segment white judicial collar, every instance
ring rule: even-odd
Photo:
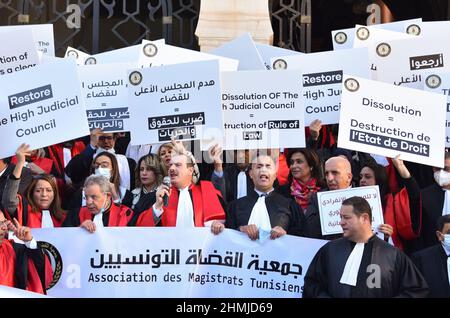
[[[49,210],[42,210],[41,228],[54,228],[54,226],[53,221],[51,217],[50,212]]]
[[[444,198],[444,202],[443,206],[442,215],[445,215],[450,214],[450,190],[448,190],[444,189],[445,196]]]
[[[258,199],[252,209],[248,224],[255,224],[258,228],[261,231],[270,232],[271,230],[271,226],[270,219],[267,208],[265,202],[265,195],[261,195]]]
[[[93,223],[95,224],[97,228],[102,228],[104,227],[103,220],[103,208],[100,212],[94,215]]]
[[[189,190],[189,185],[185,188],[180,190],[178,203],[177,210],[177,214],[176,227],[192,228],[195,227],[194,221],[194,217],[192,201],[190,197]]]
[[[340,281],[340,283],[349,285],[356,286],[358,273],[361,263],[364,250],[364,243],[356,243],[356,244],[348,258],[342,275]]]
[[[247,181],[246,172],[244,171],[240,171],[242,172],[239,172],[237,180],[237,199],[238,199],[247,195]]]

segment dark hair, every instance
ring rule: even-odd
[[[441,232],[442,232],[443,228],[444,228],[445,224],[450,223],[450,214],[446,214],[439,217],[436,224],[437,224],[437,230]]]
[[[342,202],[342,205],[351,206],[353,207],[353,213],[359,217],[366,212],[369,216],[370,224],[372,221],[372,211],[370,206],[366,199],[363,198],[358,196],[355,196],[348,198]]]
[[[155,154],[149,154],[140,158],[136,167],[135,174],[136,186],[141,188],[142,184],[140,178],[140,167],[142,162],[144,162],[145,166],[147,166],[154,172],[156,180],[156,184],[159,185],[162,183],[163,175],[163,171],[159,156]]]
[[[316,179],[319,184],[323,184],[323,171],[321,163],[318,154],[314,150],[306,148],[294,148],[290,149],[286,157],[286,161],[289,168],[290,168],[291,164],[290,162],[292,157],[295,153],[301,153],[305,158],[310,168],[312,168],[311,172],[311,176]],[[292,180],[292,175],[290,171],[289,173],[288,179],[290,183]]]
[[[93,161],[92,160],[91,170],[91,174],[95,174],[95,160],[101,156],[105,156],[109,158],[111,160],[112,166],[111,176],[109,181],[114,184],[115,187],[117,192],[120,193],[119,189],[120,183],[120,176],[118,164],[117,159],[115,155],[109,152],[105,151],[103,151],[96,155]]]
[[[54,216],[57,220],[61,221],[64,213],[61,206],[61,201],[57,185],[55,179],[53,175],[45,174],[37,174],[39,175],[34,175],[31,182],[26,189],[25,194],[27,201],[31,207],[32,212],[36,212],[40,210],[33,198],[33,194],[36,187],[38,181],[42,180],[47,181],[51,185],[54,195],[53,200],[49,208],[50,214]]]
[[[390,193],[390,189],[388,179],[387,173],[385,168],[377,163],[373,160],[367,160],[367,161],[363,163],[361,170],[365,167],[369,168],[373,171],[376,185],[378,185],[380,190],[380,195],[382,199],[384,198],[386,194]]]

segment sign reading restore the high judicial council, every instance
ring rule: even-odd
[[[338,140],[338,147],[376,154],[392,158],[401,153],[401,159],[432,166],[444,167],[445,135],[446,103],[446,97],[442,95],[365,79],[344,74],[342,104]]]
[[[367,200],[372,209],[372,229],[376,234],[378,230],[378,226],[384,223],[383,219],[383,214],[378,185],[374,186],[368,186],[348,189],[331,191],[323,191],[317,193],[320,216],[320,220],[322,235],[329,235],[343,233],[342,228],[340,225],[340,211],[343,201],[348,198],[355,196],[362,197]]]
[[[215,135],[220,132],[223,124],[220,103],[219,61],[215,60],[170,65],[132,70],[128,74],[128,92],[130,107],[130,115],[131,143],[135,145],[166,142],[172,139],[195,140],[210,139],[211,134]]]
[[[51,288],[47,290],[48,296],[70,298],[102,298],[106,297],[139,298],[215,298],[219,297],[238,298],[298,298],[302,296],[304,278],[313,257],[326,241],[286,235],[274,240],[268,239],[253,241],[245,234],[234,230],[226,229],[218,235],[213,235],[208,227],[190,229],[162,227],[145,228],[141,227],[99,228],[92,234],[81,228],[33,229],[33,235],[41,244],[51,259],[54,272]]]
[[[89,134],[85,108],[81,94],[76,65],[75,61],[71,59],[60,59],[53,62],[45,63],[23,71],[0,77],[0,135],[3,136],[0,148],[0,159],[13,155],[20,144],[25,143],[30,144],[32,149],[39,148],[84,136]]]
[[[369,73],[368,62],[369,60],[367,48],[352,49],[324,52],[275,58],[272,59],[273,69],[301,70],[302,78],[305,124],[308,125],[313,121],[317,119],[321,120],[323,124],[333,124],[339,122],[339,115],[341,104],[341,97],[342,77],[344,73],[369,78]]]
[[[300,71],[249,71],[221,72],[222,86],[222,105],[225,136],[224,149],[256,149],[305,147],[304,126],[304,117],[302,99],[301,78]]]

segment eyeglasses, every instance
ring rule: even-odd
[[[111,140],[115,137],[111,136],[99,136],[98,138],[100,141]]]

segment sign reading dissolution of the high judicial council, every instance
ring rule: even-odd
[[[338,138],[338,146],[342,148],[371,153],[393,158],[400,154],[401,159],[432,166],[444,167],[445,135],[446,97],[442,95],[365,79],[344,74],[343,96]]]

